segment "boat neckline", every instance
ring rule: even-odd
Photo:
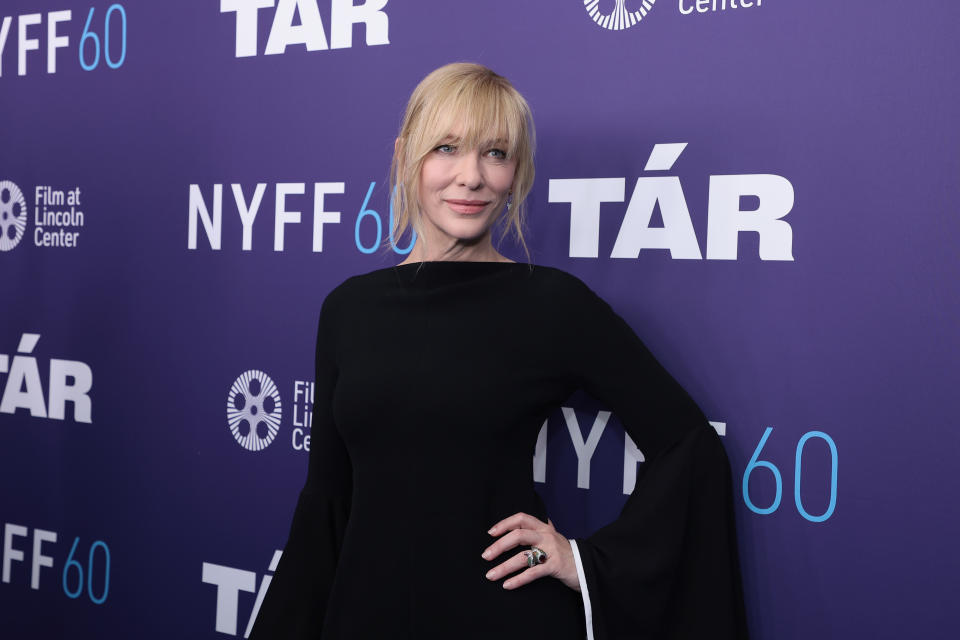
[[[473,261],[451,260],[439,260],[435,261],[420,261],[405,263],[394,265],[395,268],[424,265],[427,264],[431,265],[436,264],[467,264],[471,265],[488,264],[517,265],[525,265],[529,266],[532,263],[520,262],[494,261]]]

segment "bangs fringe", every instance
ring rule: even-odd
[[[502,85],[492,77],[481,82],[464,82],[472,78],[456,78],[445,86],[436,88],[421,114],[422,126],[416,127],[421,133],[420,140],[411,140],[414,160],[420,160],[459,128],[458,143],[472,149],[498,141],[510,157],[514,157],[526,140],[526,116],[510,98]]]

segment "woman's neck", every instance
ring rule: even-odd
[[[479,262],[515,262],[496,251],[491,245],[485,246],[456,246],[444,251],[425,252],[418,241],[407,257],[401,264],[405,264],[417,262],[446,261]]]

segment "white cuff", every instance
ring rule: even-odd
[[[583,602],[586,626],[586,640],[594,640],[592,621],[592,609],[586,580],[578,548],[576,541],[573,539],[569,539],[573,554]]]

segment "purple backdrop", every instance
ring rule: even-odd
[[[88,3],[6,0],[0,10],[0,405],[0,634],[9,637],[243,637],[286,535],[305,469],[316,318],[325,295],[348,276],[398,263],[403,256],[369,252],[389,223],[387,172],[394,138],[408,93],[429,70],[453,60],[479,61],[512,79],[535,110],[539,145],[529,231],[533,261],[575,272],[624,316],[722,431],[733,467],[749,621],[756,639],[945,637],[957,593],[959,517],[950,497],[958,486],[949,462],[960,444],[951,411],[958,348],[958,86],[957,4],[944,1],[884,6],[863,0],[828,3],[728,0],[472,2],[345,0]],[[568,535],[584,535],[617,515],[635,462],[618,424],[595,425],[601,406],[580,395],[569,399],[577,420],[551,415],[534,465],[554,521]],[[238,398],[261,409],[262,425],[238,412]],[[526,256],[509,243],[502,251],[519,261]]]

